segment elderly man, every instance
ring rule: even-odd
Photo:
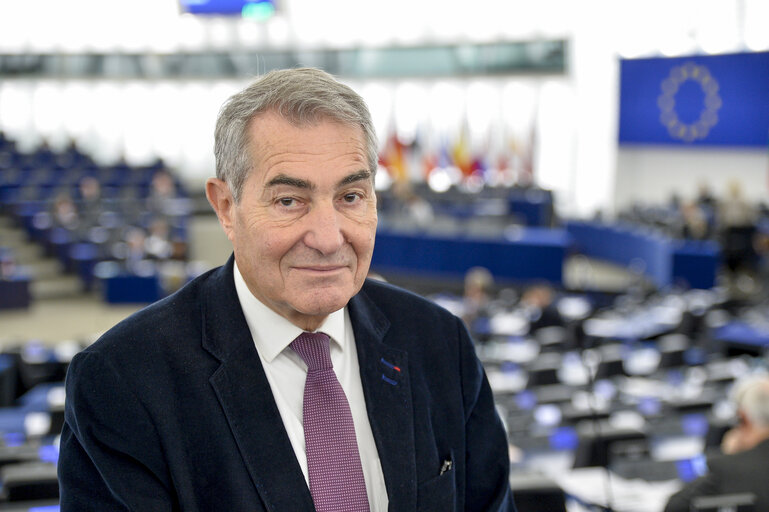
[[[206,194],[234,248],[233,257],[223,266],[201,276],[176,293],[121,322],[73,360],[67,379],[67,405],[59,465],[62,510],[203,511],[513,511],[508,480],[509,463],[505,432],[496,413],[490,389],[464,325],[455,317],[418,296],[366,278],[374,246],[377,217],[373,179],[377,161],[377,144],[368,109],[356,93],[319,70],[297,69],[269,73],[229,100],[220,112],[215,137],[217,176],[207,181]]]
[[[700,496],[751,493],[755,495],[754,510],[759,511],[769,510],[769,488],[766,483],[769,476],[769,376],[747,378],[735,387],[734,398],[737,407],[738,425],[726,433],[722,442],[722,454],[708,459],[708,473],[687,485],[669,499],[665,512],[689,512],[693,500]]]

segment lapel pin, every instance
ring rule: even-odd
[[[383,358],[381,358],[380,361],[382,363],[388,367],[395,371],[399,372],[402,370],[397,366],[396,366],[391,363],[387,361]]]

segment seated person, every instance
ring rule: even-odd
[[[769,487],[766,482],[769,471],[769,376],[750,378],[739,383],[735,389],[734,398],[737,408],[739,424],[725,434],[721,447],[723,454],[708,458],[708,473],[686,485],[669,499],[665,512],[689,512],[692,500],[697,497],[707,495],[719,495],[743,493],[752,493],[756,496],[755,510],[769,510]]]
[[[551,286],[547,284],[536,284],[527,288],[523,293],[520,300],[520,305],[525,311],[530,320],[530,330],[533,332],[543,327],[560,326],[564,326],[564,321],[559,312],[555,300],[555,293]]]
[[[0,280],[13,280],[18,274],[15,263],[15,259],[10,249],[5,248],[0,246]]]
[[[76,205],[67,193],[60,193],[55,198],[51,207],[50,217],[52,226],[63,228],[71,232],[75,232],[81,226],[81,219]]]
[[[465,322],[472,330],[473,324],[479,317],[488,317],[488,307],[492,299],[492,295],[494,287],[494,279],[491,273],[486,269],[482,267],[473,267],[467,271],[465,277],[463,295],[463,303],[464,309],[462,317]]]
[[[727,277],[734,279],[746,273],[753,273],[756,269],[757,257],[752,243],[756,232],[757,212],[754,207],[743,195],[741,186],[739,182],[735,181],[730,184],[728,196],[720,202],[718,213],[718,224],[723,260],[726,266]]]
[[[172,255],[173,248],[171,240],[169,222],[163,217],[154,218],[149,227],[149,232],[144,243],[144,250],[150,259],[161,260],[168,260]]]
[[[85,228],[89,228],[98,225],[100,216],[104,209],[101,184],[94,176],[85,176],[80,181],[78,187],[79,196],[77,202],[77,212]]]
[[[188,211],[180,201],[182,197],[177,189],[177,185],[172,174],[167,169],[161,169],[154,174],[151,181],[146,203],[146,210],[155,217],[166,218],[169,220],[175,217],[186,215]]]

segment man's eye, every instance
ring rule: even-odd
[[[290,207],[294,205],[295,201],[293,198],[282,198],[280,199],[279,200],[279,204],[282,206],[286,207]]]
[[[344,201],[348,203],[352,203],[359,199],[359,195],[355,193],[350,193],[343,196]]]

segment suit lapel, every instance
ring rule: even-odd
[[[203,347],[222,363],[210,379],[250,476],[267,510],[314,511],[312,499],[285,429],[240,306],[234,286],[232,257],[209,282],[206,298],[203,305],[204,328]]]
[[[222,363],[210,379],[250,476],[267,510],[274,511],[290,510],[298,512],[314,511],[312,499],[280,416],[238,300],[233,281],[233,258],[209,279],[203,305],[203,347]],[[387,489],[390,510],[408,512],[416,510],[416,470],[412,404],[407,353],[384,344],[384,337],[390,322],[362,291],[349,302],[349,312],[355,335],[363,389],[370,423],[377,447]]]
[[[408,367],[407,353],[384,344],[384,337],[390,323],[371,300],[362,291],[349,302],[349,312],[355,336],[363,389],[370,423],[377,447],[388,493],[389,509],[400,512],[416,510],[416,469],[412,403]]]

